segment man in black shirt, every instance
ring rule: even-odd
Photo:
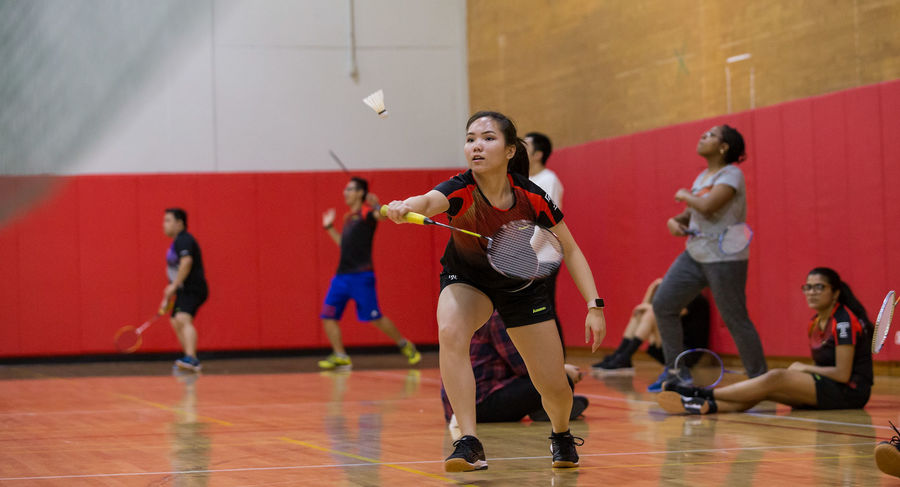
[[[187,214],[182,208],[167,208],[165,212],[163,224],[164,235],[174,239],[166,254],[167,272],[170,283],[165,289],[161,309],[165,309],[174,295],[175,299],[171,320],[172,326],[183,348],[185,356],[175,361],[175,366],[181,369],[199,371],[201,366],[197,358],[197,334],[193,321],[199,308],[208,298],[208,287],[205,277],[202,256],[198,243],[191,234],[187,232]]]
[[[401,335],[392,321],[381,313],[377,299],[372,260],[372,243],[377,222],[381,218],[377,196],[368,192],[368,181],[354,176],[344,188],[343,195],[349,210],[344,216],[343,228],[340,234],[334,229],[335,209],[330,209],[323,214],[323,227],[341,249],[338,269],[331,282],[320,317],[334,352],[318,364],[326,370],[351,368],[352,363],[343,346],[340,328],[338,324],[348,300],[352,299],[356,302],[357,320],[370,322],[395,341],[411,365],[420,362],[421,356],[414,344]]]

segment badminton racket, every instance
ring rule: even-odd
[[[711,350],[703,348],[693,348],[681,352],[676,358],[672,372],[682,384],[698,388],[711,389],[718,385],[724,377],[724,373],[739,373],[741,372],[726,369],[720,356]]]
[[[346,174],[350,174],[350,172],[348,169],[338,157],[332,150],[329,150],[329,153],[332,158]]]
[[[167,306],[161,308],[151,317],[138,326],[127,325],[119,328],[114,337],[114,343],[118,351],[125,354],[132,353],[139,349],[142,343],[142,335],[146,330],[163,316],[164,316],[171,306],[167,304]]]
[[[552,231],[527,220],[517,220],[506,223],[493,235],[489,237],[473,232],[435,221],[421,214],[410,212],[403,216],[407,222],[422,225],[435,225],[488,241],[486,252],[489,264],[505,277],[527,280],[541,279],[549,276],[558,270],[563,259],[562,246],[558,238]],[[387,206],[382,206],[380,212],[387,217]]]
[[[893,314],[893,310],[900,300],[897,299],[895,291],[891,290],[887,294],[884,299],[883,303],[877,316],[874,329],[872,345],[872,353],[876,354],[880,352],[883,347],[889,332]]]
[[[745,223],[741,223],[729,226],[721,233],[717,234],[709,234],[690,229],[684,232],[694,238],[699,237],[712,238],[717,239],[719,248],[723,254],[728,255],[739,253],[748,247],[753,237],[753,232],[749,225]]]

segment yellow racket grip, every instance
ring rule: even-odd
[[[404,219],[409,223],[424,225],[427,218],[423,215],[418,213],[413,212],[409,212],[404,215]],[[380,208],[380,212],[383,216],[387,216],[387,207],[383,204]]]

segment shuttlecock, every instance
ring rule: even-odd
[[[383,118],[387,118],[388,114],[384,104],[384,99],[383,90],[378,90],[363,99],[363,102],[377,113],[379,117]]]

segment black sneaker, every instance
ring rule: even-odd
[[[584,445],[584,441],[582,438],[573,436],[569,430],[564,433],[552,433],[550,437],[551,443],[550,450],[553,458],[552,465],[553,468],[573,468],[579,466],[579,458],[575,447]]]
[[[681,381],[676,378],[676,379],[664,382],[662,386],[664,391],[671,391],[687,397],[711,398],[713,397],[712,390],[698,387],[692,385]]]
[[[625,353],[622,353],[615,355],[606,363],[601,362],[592,366],[592,371],[600,375],[629,374],[634,374],[634,369],[630,356]]]
[[[446,458],[444,465],[446,472],[464,472],[476,470],[482,470],[488,468],[482,444],[476,437],[470,435],[466,435],[453,442],[455,449],[453,453]]]
[[[671,414],[691,414],[695,415],[706,414],[712,414],[717,412],[717,405],[714,399],[701,397],[690,397],[681,395],[673,391],[663,391],[657,397],[657,402],[662,409]]]
[[[604,357],[601,361],[594,364],[592,366],[593,369],[596,369],[604,367],[610,363],[610,361],[618,354],[615,352],[612,353]]]
[[[898,435],[892,437],[891,441],[881,441],[875,448],[874,454],[877,467],[883,472],[896,477],[900,477],[900,433],[894,425],[889,422],[891,426]]]

